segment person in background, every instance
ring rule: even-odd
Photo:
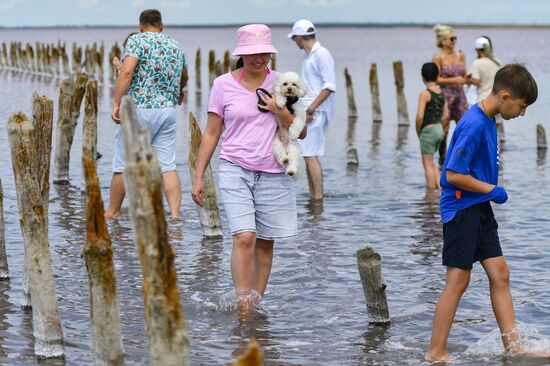
[[[325,145],[325,133],[334,114],[333,102],[334,94],[336,89],[335,80],[334,61],[329,51],[316,40],[316,29],[312,22],[303,18],[295,22],[288,36],[299,48],[305,51],[305,56],[302,66],[301,78],[308,86],[308,93],[302,100],[306,109],[308,128],[307,138],[299,142],[306,165],[310,194],[312,199],[316,201],[322,200],[324,195],[322,164],[318,158],[324,155]]]
[[[151,144],[155,148],[163,177],[163,187],[172,217],[180,217],[181,192],[180,181],[176,171],[176,105],[183,102],[183,91],[188,79],[187,64],[184,54],[177,41],[164,34],[161,13],[155,9],[149,9],[142,12],[139,19],[139,33],[129,37],[124,52],[123,62],[115,86],[113,107],[111,117],[118,126],[115,135],[115,145],[112,166],[113,174],[111,182],[109,202],[105,214],[106,218],[119,216],[121,206],[125,196],[123,173],[126,161],[122,131],[120,124],[120,101],[126,93],[134,99],[139,121],[151,130]]]
[[[433,27],[436,35],[436,45],[440,51],[434,55],[432,60],[439,68],[439,76],[437,82],[441,87],[445,95],[449,111],[450,119],[458,123],[462,116],[468,109],[468,105],[463,86],[467,83],[464,51],[455,50],[457,39],[451,27],[439,24]],[[446,139],[448,134],[449,124],[445,123],[443,126],[444,130],[444,138],[441,143],[439,149],[439,161],[441,167],[445,158],[447,147]]]
[[[209,96],[207,125],[199,149],[191,198],[200,206],[204,205],[205,193],[203,174],[215,150],[223,131],[219,168],[219,190],[233,240],[231,260],[231,270],[237,297],[237,307],[241,314],[249,314],[252,309],[259,304],[265,292],[272,267],[274,242],[279,239],[297,236],[297,216],[295,186],[292,178],[285,173],[285,168],[278,163],[273,153],[272,142],[275,136],[278,120],[288,128],[293,121],[293,117],[285,106],[281,108],[277,107],[274,97],[260,94],[264,105],[259,105],[258,88],[271,92],[277,73],[267,68],[271,55],[278,52],[271,42],[271,30],[264,24],[249,24],[238,29],[237,36],[237,46],[232,54],[241,58],[237,64],[242,66],[215,79]],[[306,126],[299,137],[304,137],[307,132]]]
[[[426,359],[431,362],[448,362],[449,358],[446,349],[447,340],[462,296],[469,285],[473,264],[479,261],[488,277],[491,303],[506,354],[525,353],[516,326],[510,283],[510,271],[502,252],[498,234],[498,226],[493,213],[490,201],[500,204],[507,202],[508,196],[503,186],[498,186],[499,174],[499,156],[495,116],[498,112],[507,120],[524,115],[528,106],[534,103],[538,96],[538,88],[535,80],[523,65],[513,64],[504,67],[496,73],[491,93],[465,113],[454,131],[449,147],[449,151],[442,170],[440,208],[443,225],[444,242],[442,264],[447,267],[445,286],[435,308],[431,339]]]
[[[118,74],[122,68],[122,61],[116,56],[115,56],[112,61],[112,63],[114,66]],[[136,32],[130,32],[124,40],[122,44],[122,50],[124,55],[124,50],[128,41],[128,39],[132,36],[139,33]]]
[[[439,188],[440,171],[438,167],[434,162],[433,158],[444,136],[442,124],[447,122],[449,115],[445,96],[437,82],[439,70],[436,64],[432,62],[428,62],[423,65],[421,71],[422,79],[427,88],[420,93],[416,118],[416,131],[420,141],[420,147],[426,182],[426,187],[431,190]]]
[[[493,84],[494,78],[497,72],[502,66],[500,61],[493,56],[493,49],[491,40],[486,36],[479,36],[474,42],[474,46],[477,54],[477,58],[472,65],[472,73],[468,75],[467,82],[476,86],[477,98],[476,102],[479,102],[484,99],[490,94]]]

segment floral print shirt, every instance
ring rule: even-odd
[[[183,52],[177,41],[160,32],[144,32],[131,36],[128,40],[124,52],[124,57],[130,56],[139,59],[127,94],[135,100],[137,108],[163,108],[177,105],[180,93],[180,83],[182,70],[187,67],[187,62]]]

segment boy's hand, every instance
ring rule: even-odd
[[[495,186],[491,192],[491,196],[492,196],[491,200],[496,203],[498,204],[502,204],[506,202],[508,198],[508,196],[504,188],[499,186]]]

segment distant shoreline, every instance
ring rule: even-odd
[[[430,28],[436,23],[318,23],[315,25],[325,28]],[[130,25],[67,25],[45,26],[28,26],[6,27],[0,26],[0,30],[21,29],[98,29],[121,28],[133,28],[137,26],[134,24]],[[486,24],[464,23],[444,23],[457,28],[538,28],[543,29],[550,28],[550,24],[520,24],[496,23]],[[219,24],[203,25],[199,24],[193,25],[171,24],[165,24],[165,27],[170,28],[233,28],[243,25],[239,22],[234,24]],[[292,23],[269,23],[268,25],[275,28],[280,27],[291,27]]]

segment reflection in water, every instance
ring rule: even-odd
[[[396,149],[400,149],[407,144],[407,142],[409,127],[408,125],[399,125],[398,128],[397,138]]]
[[[306,210],[306,212],[314,218],[322,215],[324,211],[324,209],[323,200],[310,199],[305,206]]]
[[[260,309],[258,309],[246,315],[241,315],[237,321],[236,325],[231,332],[231,336],[227,342],[235,347],[234,351],[232,353],[232,357],[236,358],[246,352],[249,341],[253,338],[257,340],[264,355],[264,361],[270,361],[279,359],[280,355],[278,351],[279,345],[274,342],[270,330],[270,323],[267,314]]]
[[[421,263],[425,265],[433,265],[433,257],[440,255],[442,247],[442,227],[439,210],[439,203],[440,191],[427,189],[423,200],[416,201],[417,211],[412,217],[415,221],[417,226],[422,231],[421,235],[413,236],[414,244],[411,253],[415,255],[420,255],[422,259]]]
[[[547,149],[539,149],[541,148],[537,149],[537,166],[540,167],[544,166],[545,164]]]
[[[382,124],[381,120],[380,122],[373,122],[372,125],[371,138],[370,143],[373,150],[376,150],[380,144],[380,133]]]
[[[0,281],[0,360],[6,357],[6,351],[4,348],[7,332],[10,325],[7,321],[7,315],[15,312],[10,310],[11,304],[7,301],[8,297],[8,293],[10,290],[9,282],[5,281]]]

